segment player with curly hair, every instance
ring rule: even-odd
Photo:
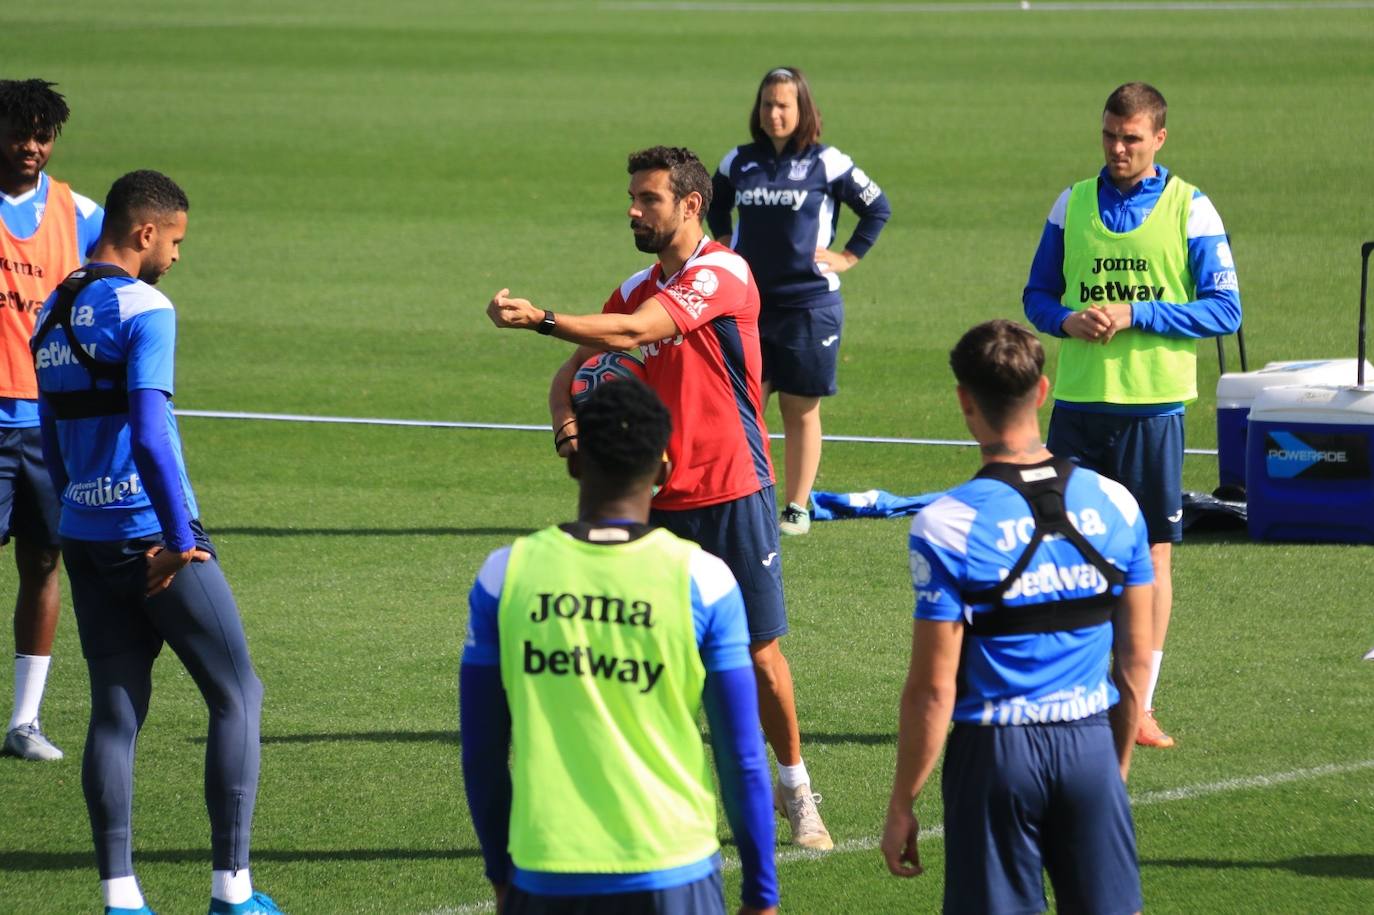
[[[13,537],[19,586],[14,615],[15,650],[14,701],[2,752],[28,760],[58,760],[64,755],[42,732],[39,716],[59,613],[58,558],[58,501],[42,463],[34,370],[27,345],[43,302],[51,291],[89,255],[101,230],[102,207],[45,173],[54,145],[71,113],[65,99],[48,80],[0,80],[0,467],[0,544]]]

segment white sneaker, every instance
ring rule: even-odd
[[[43,733],[37,719],[29,723],[20,725],[9,730],[4,740],[3,749],[4,755],[9,755],[32,761],[55,761],[64,758],[63,752],[52,744]]]
[[[807,508],[790,501],[782,511],[779,526],[779,532],[785,535],[803,535],[809,532],[811,524],[811,519]]]
[[[833,849],[833,841],[821,818],[817,806],[821,800],[821,795],[811,793],[810,784],[804,784],[792,789],[784,788],[780,782],[775,784],[774,801],[776,810],[789,821],[793,844],[810,849],[823,851]]]

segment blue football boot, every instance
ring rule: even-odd
[[[255,892],[250,899],[238,904],[233,904],[220,900],[212,898],[207,915],[285,915],[269,895],[261,892]]]

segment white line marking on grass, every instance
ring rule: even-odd
[[[1347,763],[1335,763],[1271,774],[1240,777],[1178,788],[1149,791],[1131,798],[1132,807],[1148,806],[1182,800],[1189,800],[1236,791],[1268,788],[1335,775],[1340,775],[1374,769],[1374,758]],[[776,853],[775,859],[778,864],[817,859],[836,854],[877,851],[880,840],[875,837],[841,842],[829,853],[793,848],[784,849]],[[433,910],[423,915],[459,915],[495,911],[491,902],[477,902]],[[943,839],[943,824],[921,828],[920,838],[927,841]],[[726,871],[738,870],[740,863],[736,857],[723,857],[723,866]]]
[[[940,2],[889,3],[873,2],[727,2],[723,0],[679,0],[675,2],[652,2],[648,0],[626,0],[626,2],[603,2],[600,7],[608,10],[654,12],[742,12],[906,14],[979,12],[986,13],[1030,12],[1117,12],[1121,11],[1176,12],[1234,12],[1310,10],[1358,10],[1374,8],[1374,0],[1309,0],[1305,2],[1265,2],[1261,0],[1149,0],[1110,2],[1044,2],[1040,1],[968,3]]]
[[[1132,799],[1132,806],[1143,806],[1180,800],[1187,800],[1227,792],[1257,788],[1266,788],[1333,775],[1342,775],[1374,768],[1374,758],[1350,763],[1338,764],[1329,764],[1268,775],[1259,775],[1229,779],[1207,784],[1146,792]]]
[[[443,428],[482,429],[513,431],[550,431],[547,425],[499,424],[451,421],[307,415],[303,414],[283,414],[229,411],[189,410],[178,409],[174,412],[179,416],[206,418],[306,423]]]
[[[1343,764],[1330,764],[1267,775],[1259,775],[1229,779],[1211,783],[1145,792],[1130,799],[1132,807],[1148,806],[1180,800],[1188,800],[1235,791],[1258,788],[1266,788],[1333,775],[1347,774],[1374,768],[1374,759]],[[854,839],[839,844],[830,852],[817,852],[799,849],[786,849],[775,856],[779,863],[819,857],[838,852],[873,851],[879,848],[879,838]],[[943,824],[937,824],[930,827],[921,827],[920,839],[943,839]],[[734,870],[740,866],[737,858],[724,858],[725,870]]]
[[[448,907],[443,907],[422,913],[422,915],[468,915],[468,913],[480,913],[495,912],[495,903],[489,901],[464,904]]]
[[[185,409],[176,409],[175,414],[184,417],[326,424],[465,429],[474,430],[550,432],[548,425],[515,424],[411,419],[327,416]],[[823,440],[830,442],[935,446],[975,447],[977,443],[969,440],[840,435],[824,435]],[[1217,449],[1185,448],[1185,454],[1212,456],[1217,455]],[[774,440],[783,440],[783,433],[772,433],[769,437]]]

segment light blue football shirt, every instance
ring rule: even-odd
[[[79,294],[72,307],[72,328],[80,345],[100,362],[127,364],[127,390],[152,389],[167,393],[166,414],[171,446],[190,519],[200,515],[185,468],[179,435],[170,397],[174,391],[175,312],[171,301],[153,286],[126,276],[95,280]],[[59,533],[72,539],[103,541],[131,539],[160,533],[162,529],[134,462],[128,414],[56,421],[58,439],[69,483],[60,495],[63,508]],[[89,390],[90,374],[73,357],[65,333],[58,327],[47,334],[35,357],[39,388],[45,393]]]
[[[976,636],[966,629],[953,720],[985,725],[1020,725],[1080,719],[1105,710],[1120,699],[1108,673],[1113,627],[1106,623],[1076,630],[1016,635]],[[994,586],[1005,578],[1027,546],[1034,523],[1028,502],[1007,484],[992,479],[974,479],[956,488],[921,511],[912,521],[909,543],[916,618],[943,621],[970,620],[994,605],[967,605],[962,594]],[[1065,502],[1071,521],[1101,555],[1126,574],[1125,585],[1149,584],[1153,579],[1145,522],[1135,501],[1123,485],[1079,467],[1069,477]],[[1109,584],[1068,540],[1053,534],[1038,546],[1025,572],[1004,595],[1005,606],[1012,608],[1102,593]]]

